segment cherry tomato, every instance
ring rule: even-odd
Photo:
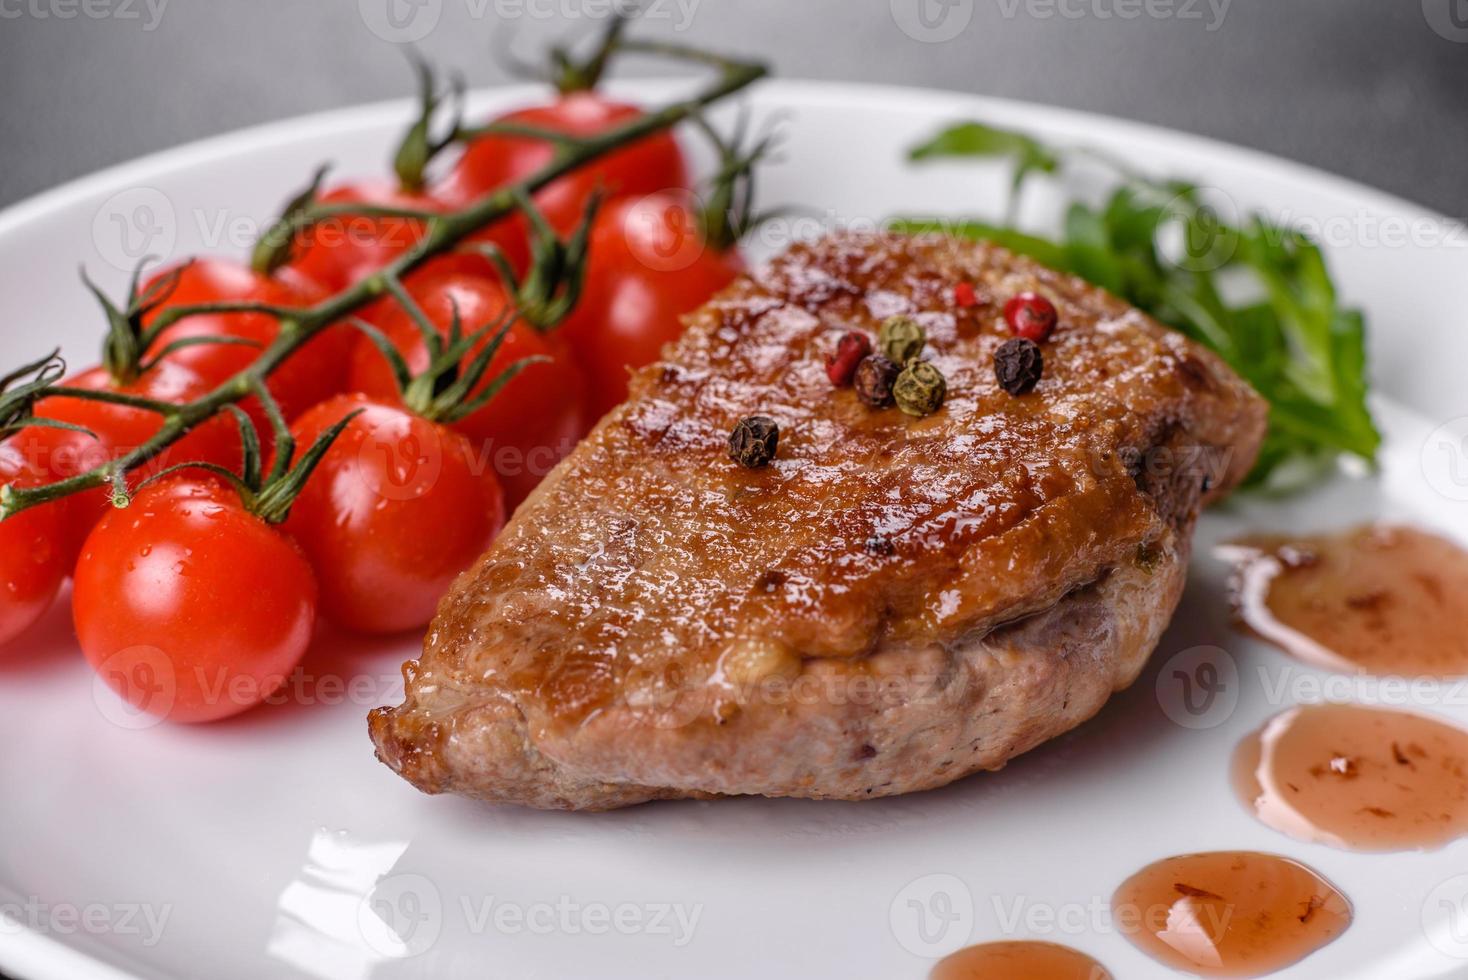
[[[305,229],[298,237],[297,253],[289,265],[331,292],[335,292],[354,284],[391,262],[421,238],[425,227],[421,221],[405,217],[345,214],[326,219]],[[370,180],[338,186],[320,195],[318,203],[324,205],[358,204],[436,210],[436,203],[428,196],[401,191],[391,180]]]
[[[379,271],[411,248],[425,233],[425,222],[407,217],[342,214],[312,225],[301,233],[297,254],[288,265],[330,292],[338,292]],[[356,204],[408,208],[430,211],[443,210],[443,203],[425,193],[412,193],[401,190],[393,181],[367,180],[338,186],[321,195],[317,202],[324,205]],[[488,231],[479,233],[475,239],[497,243],[515,270],[522,270],[528,258],[524,237],[514,233],[507,223],[501,222]],[[490,273],[495,268],[482,258],[463,257]]]
[[[503,485],[510,507],[518,505],[583,434],[586,421],[583,399],[586,382],[572,358],[555,342],[522,322],[514,323],[487,371],[486,382],[523,357],[542,356],[550,360],[526,367],[483,408],[452,426],[472,440],[476,454],[487,460]],[[456,306],[466,332],[484,327],[502,314],[510,302],[497,280],[455,271],[423,278],[409,287],[409,292],[440,332],[446,335]],[[350,387],[388,404],[399,404],[395,380],[377,348],[364,338],[359,341],[351,360]],[[430,356],[419,331],[402,307],[394,306],[379,318],[378,324],[416,374],[427,367]]]
[[[423,283],[452,274],[461,274],[498,280],[498,274],[493,264],[482,255],[471,251],[452,251],[431,258],[404,277],[403,282],[410,295],[416,295]],[[392,295],[385,295],[361,307],[355,315],[373,325],[380,327],[400,305]],[[350,391],[352,371],[348,368],[348,386]]]
[[[281,687],[306,651],[314,628],[318,591],[311,568],[297,545],[285,534],[244,509],[235,490],[214,479],[180,474],[144,488],[127,508],[107,515],[88,539],[75,573],[73,611],[78,638],[85,656],[102,678],[135,709],[178,722],[202,722],[228,717],[259,703]]]
[[[70,567],[64,548],[63,511],[58,502],[29,509],[0,522],[0,649],[16,638],[37,621],[50,605]],[[0,443],[0,485],[28,486],[44,481],[44,477],[27,466],[23,453],[13,442]]]
[[[456,576],[478,558],[505,522],[504,494],[487,460],[477,457],[468,439],[453,430],[361,394],[337,396],[306,412],[292,427],[298,446],[306,447],[352,411],[362,410],[328,450],[293,506],[285,526],[303,548],[317,572],[323,612],[342,627],[362,632],[387,633],[423,627],[431,620],[437,604]]]
[[[288,307],[307,307],[323,298],[322,287],[288,267],[267,278],[240,264],[218,259],[199,259],[183,267],[167,300],[144,321],[150,323],[162,310],[177,306],[224,302],[257,302]],[[156,342],[157,349],[179,339],[201,336],[236,338],[253,342],[258,348],[233,344],[205,344],[184,348],[169,355],[167,359],[189,367],[212,384],[218,384],[250,365],[279,334],[279,323],[274,317],[259,313],[226,313],[189,316],[165,329]],[[352,340],[349,327],[334,325],[300,348],[271,375],[267,385],[288,419],[343,389],[343,364]],[[268,440],[269,431],[253,398],[241,406],[261,423],[262,439]],[[154,276],[148,287],[170,273],[166,271]]]
[[[627,398],[628,372],[659,359],[663,346],[682,335],[681,317],[697,308],[744,271],[743,260],[737,251],[720,252],[704,243],[692,199],[676,192],[614,202],[603,210],[593,226],[586,283],[578,306],[558,331],[587,374],[592,386],[591,413],[597,418]]]
[[[641,195],[689,186],[686,162],[674,136],[664,131],[626,146],[555,181],[533,196],[554,229],[563,235],[571,233],[580,222],[589,196],[599,188],[611,198]],[[471,142],[458,162],[434,193],[455,208],[524,178],[551,163],[557,150],[550,141],[488,134]],[[494,120],[536,127],[575,136],[591,136],[638,118],[643,112],[635,106],[610,100],[594,92],[579,91],[562,95],[551,104],[518,110]],[[521,215],[510,219],[524,233],[526,226]]]
[[[89,432],[38,426],[27,427],[15,440],[30,465],[49,480],[64,479],[92,469],[128,453],[156,434],[164,422],[158,414],[144,409],[72,397],[52,396],[37,403],[36,415],[82,427]],[[171,403],[189,402],[208,393],[214,386],[190,369],[165,359],[129,383],[118,385],[104,368],[94,368],[65,380],[64,385],[81,389],[119,392]],[[241,444],[237,424],[226,414],[209,419],[135,472],[142,477],[180,462],[203,461],[238,470],[241,459]],[[111,508],[109,488],[98,488],[57,501],[66,514],[65,553],[73,564],[88,533]]]

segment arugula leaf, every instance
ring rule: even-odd
[[[1360,311],[1342,307],[1320,248],[1305,235],[1256,217],[1235,228],[1210,209],[1199,187],[1185,181],[1152,179],[1114,162],[1118,185],[1099,206],[1078,198],[1069,205],[1062,228],[1051,237],[1015,227],[1012,216],[1025,184],[1038,174],[1058,174],[1077,156],[1110,162],[1100,154],[1079,150],[1061,153],[1026,135],[967,121],[947,128],[908,152],[912,162],[943,158],[1002,159],[1014,167],[1007,220],[999,224],[978,219],[902,218],[893,223],[897,230],[942,232],[968,238],[990,240],[1051,267],[1075,274],[1117,295],[1215,351],[1270,402],[1270,429],[1248,485],[1277,484],[1291,474],[1318,472],[1343,452],[1374,463],[1381,439],[1368,408],[1364,318]]]
[[[965,122],[947,128],[925,143],[912,148],[909,152],[909,160],[914,161],[951,157],[1004,158],[1013,160],[1014,170],[1011,185],[1011,208],[1016,206],[1022,186],[1033,173],[1057,173],[1062,163],[1060,157],[1035,139],[1020,133],[994,128],[978,122]]]

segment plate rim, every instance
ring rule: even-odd
[[[1258,174],[1318,183],[1327,193],[1357,197],[1379,209],[1410,213],[1415,218],[1458,223],[1457,219],[1428,206],[1321,167],[1221,139],[1118,116],[1036,102],[932,87],[780,77],[763,79],[745,91],[778,94],[785,91],[834,103],[858,97],[869,106],[874,99],[894,105],[917,98],[978,105],[977,114],[993,109],[1006,116],[1030,113],[1064,127],[1099,127],[1115,133],[1169,143],[1191,152],[1216,150]],[[169,172],[200,165],[236,152],[239,148],[292,142],[307,134],[318,138],[339,131],[373,125],[389,113],[401,118],[417,107],[413,98],[396,98],[306,113],[243,127],[185,142],[96,170],[26,197],[0,209],[0,237],[7,236],[87,195],[125,183],[136,184],[144,174]],[[535,82],[475,88],[467,95],[469,108],[545,96],[546,87]],[[609,92],[664,95],[687,86],[693,75],[658,78],[628,78],[607,83]]]

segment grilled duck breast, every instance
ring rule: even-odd
[[[654,799],[732,794],[864,799],[937,787],[980,769],[991,769],[1090,718],[1113,692],[1133,682],[1171,617],[1182,589],[1197,511],[1248,473],[1264,431],[1265,405],[1217,357],[1102,291],[993,246],[929,237],[841,235],[798,247],[735,284],[688,318],[687,334],[634,377],[630,394],[520,507],[493,547],[444,597],[420,658],[405,665],[406,703],[372,711],[369,724],[380,760],[421,789],[546,808],[607,809]],[[875,330],[893,314],[910,314],[927,329],[926,357],[947,377],[947,403],[925,418],[869,407],[828,379],[823,362],[845,329]],[[1044,375],[1031,393],[1011,396],[997,384],[993,354],[1012,335],[1000,312],[1006,299],[1029,289],[1053,299],[1061,321],[1043,348]],[[751,414],[779,423],[778,455],[767,467],[749,470],[729,458],[730,429]]]

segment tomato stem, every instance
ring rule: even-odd
[[[370,340],[386,360],[396,382],[403,405],[409,411],[429,421],[447,423],[458,421],[480,409],[524,368],[549,359],[538,355],[519,359],[506,367],[479,394],[472,393],[487,374],[491,363],[520,314],[513,306],[493,321],[466,334],[455,303],[447,334],[445,338],[396,277],[386,278],[387,291],[396,298],[421,335],[430,360],[423,371],[414,376],[402,354],[378,328],[354,316],[350,322]],[[483,347],[470,359],[470,352],[484,340]]]
[[[60,356],[60,349],[56,348],[46,356],[23,366],[0,378],[0,440],[37,420],[32,415],[34,404],[65,374],[65,362]],[[68,423],[55,423],[60,427],[80,429]]]
[[[619,9],[612,16],[591,56],[583,61],[576,61],[567,48],[558,46],[551,49],[552,71],[550,80],[561,94],[590,91],[596,88],[607,69],[611,59],[618,49],[624,32],[630,18],[627,11]]]
[[[427,166],[442,151],[458,139],[464,105],[465,85],[461,76],[453,76],[446,91],[441,91],[431,65],[424,59],[410,51],[409,58],[419,82],[419,116],[406,132],[394,155],[393,166],[401,190],[410,193],[423,191]],[[433,121],[446,98],[453,101],[445,135],[436,138],[432,135]]]
[[[294,451],[293,439],[288,448],[277,445],[276,455],[277,461],[264,485],[250,498],[242,496],[242,501],[257,517],[270,524],[281,524],[288,518],[292,507],[302,492],[309,478],[336,440],[364,410],[359,408],[345,416],[318,437],[294,465],[289,464]]]
[[[700,217],[705,243],[722,253],[734,247],[741,238],[778,214],[778,212],[755,212],[755,167],[768,158],[778,144],[781,133],[773,126],[749,143],[750,118],[747,112],[741,112],[729,136],[725,137],[700,113],[693,120],[713,144],[720,158],[719,170],[708,180],[708,196]]]
[[[317,169],[308,185],[294,196],[284,207],[280,217],[260,235],[252,252],[250,267],[259,274],[269,276],[290,260],[297,229],[294,224],[295,219],[314,204],[329,168],[322,164]]]
[[[524,196],[519,203],[530,224],[531,264],[525,276],[519,278],[498,245],[491,243],[477,246],[477,250],[495,265],[522,319],[539,332],[545,333],[555,328],[572,312],[580,298],[587,270],[591,230],[604,196],[599,188],[589,194],[579,225],[569,238],[562,240],[529,196]]]

